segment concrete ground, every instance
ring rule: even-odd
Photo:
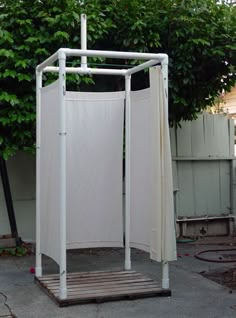
[[[59,308],[34,282],[34,278],[30,271],[30,267],[34,266],[34,255],[21,258],[13,257],[0,257],[0,317],[35,318],[127,318],[166,318],[236,318],[236,290],[232,291],[227,288],[205,278],[198,273],[222,267],[236,267],[235,263],[226,265],[204,262],[194,258],[195,252],[210,248],[217,248],[214,246],[179,244],[178,249],[179,260],[172,263],[170,270],[172,297],[150,298],[128,301],[118,301],[96,304],[79,305],[63,308]],[[104,270],[109,269],[122,269],[124,256],[122,249],[105,249],[99,250],[72,252],[68,252],[68,271]],[[160,281],[161,265],[150,261],[147,254],[134,249],[132,253],[133,269],[142,272],[159,281]],[[44,265],[45,273],[53,273],[57,269],[50,259],[44,258]]]

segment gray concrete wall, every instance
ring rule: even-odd
[[[28,240],[35,240],[35,157],[31,155],[20,152],[13,157],[8,160],[7,165],[9,175],[9,179],[13,198],[17,224],[19,234],[23,239]],[[10,234],[10,229],[8,217],[6,209],[2,186],[2,184],[0,181],[0,235],[6,234]]]

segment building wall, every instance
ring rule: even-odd
[[[31,155],[20,152],[15,156],[8,160],[7,165],[9,176],[9,180],[12,192],[16,217],[18,228],[19,235],[26,240],[35,240],[35,157]],[[2,184],[0,181],[0,235],[9,234],[10,232],[10,228],[5,203],[2,186]]]
[[[229,93],[227,93],[223,96],[223,100],[221,104],[221,106],[224,110],[224,111],[230,115],[232,115],[235,119],[236,113],[236,86],[234,87],[233,87]]]

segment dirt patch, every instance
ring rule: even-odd
[[[30,255],[33,253],[33,246],[32,244],[23,242],[21,245],[22,246],[12,247],[1,247],[0,245],[0,257],[9,256],[15,256],[20,257]]]
[[[207,278],[219,284],[227,287],[231,289],[232,290],[236,290],[236,265],[235,265],[231,268],[224,269],[226,268],[215,270],[216,271],[205,272],[201,272],[202,275]]]
[[[217,245],[233,246],[231,247],[236,246],[236,237],[228,236],[222,237],[224,236],[220,236],[216,237],[200,237],[196,239],[191,242],[190,242],[187,244],[194,245]]]

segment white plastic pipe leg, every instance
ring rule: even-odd
[[[167,261],[163,261],[162,264],[162,288],[165,289],[169,289],[170,286],[169,281],[169,265]]]
[[[131,268],[131,261],[130,238],[130,145],[131,141],[130,120],[130,101],[131,81],[131,77],[132,76],[128,75],[125,78],[125,90],[126,94],[125,105],[125,132],[126,130],[125,137],[125,265],[124,263],[125,270],[130,270]]]

